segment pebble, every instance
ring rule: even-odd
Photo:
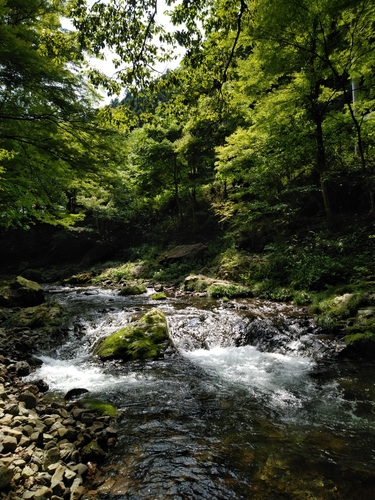
[[[85,482],[89,469],[86,463],[104,459],[109,448],[114,445],[117,435],[113,419],[101,416],[85,409],[72,402],[51,403],[43,400],[44,396],[38,385],[24,384],[14,368],[18,363],[0,355],[0,500],[79,500],[88,496],[88,491],[92,492],[92,484],[85,486]],[[88,453],[89,448],[94,450],[92,454]],[[21,368],[27,370],[22,363]],[[96,446],[89,446],[94,442]]]

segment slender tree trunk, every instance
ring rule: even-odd
[[[311,40],[311,57],[309,62],[310,76],[310,89],[309,98],[311,107],[310,108],[311,115],[315,125],[316,149],[316,158],[317,170],[319,174],[320,186],[326,215],[329,221],[333,220],[333,214],[330,203],[327,183],[324,176],[327,171],[327,164],[324,137],[322,125],[324,114],[324,109],[322,109],[319,100],[321,89],[321,62],[317,55],[317,49],[318,29],[319,23],[317,17],[313,24],[313,36]]]
[[[317,152],[317,166],[319,173],[320,183],[320,187],[322,195],[325,210],[328,220],[333,220],[333,214],[330,203],[328,190],[324,175],[327,169],[325,148],[321,117],[318,111],[314,115],[316,130]]]
[[[182,221],[182,211],[181,202],[179,194],[179,176],[178,165],[176,159],[174,159],[174,169],[173,173],[174,185],[175,197],[178,214],[178,219],[180,225]]]
[[[358,97],[353,91],[353,101],[351,102],[347,94],[346,98],[347,104],[352,120],[356,133],[356,137],[355,154],[359,157],[360,161],[361,169],[364,181],[365,186],[369,199],[371,212],[373,217],[375,218],[375,210],[374,191],[371,185],[371,182],[368,175],[366,161],[362,136],[361,124],[358,119],[355,108]],[[359,91],[356,89],[357,93]]]

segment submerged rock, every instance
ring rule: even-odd
[[[70,400],[76,397],[89,392],[87,389],[83,388],[73,388],[66,393],[64,397],[65,400]]]
[[[167,322],[164,314],[159,309],[153,309],[147,313],[137,322],[125,327],[99,342],[94,352],[97,356],[103,360],[116,359],[130,360],[141,359],[154,359],[160,357],[172,344],[168,332]]]

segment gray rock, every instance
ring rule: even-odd
[[[7,411],[5,412],[14,416],[18,416],[20,413],[20,409],[18,404],[16,403],[15,403],[7,406],[5,410]]]
[[[76,388],[70,390],[65,394],[64,399],[67,400],[73,399],[73,398],[89,392],[87,389],[81,388]]]
[[[38,431],[36,431],[32,433],[30,437],[31,442],[32,442],[40,446],[42,445],[43,441],[43,436],[42,432]]]
[[[23,426],[22,430],[23,434],[29,437],[33,434],[34,430],[34,427],[32,425],[28,424],[28,425]]]
[[[67,442],[63,441],[65,442],[60,443],[59,446],[61,456],[61,458],[63,454],[72,453],[77,449],[73,443]],[[61,459],[65,461],[65,462],[68,461],[63,458]]]
[[[22,433],[20,430],[13,428],[8,428],[10,429],[6,429],[6,434],[13,437],[17,440],[17,444],[19,442],[22,437],[23,434]]]
[[[48,385],[44,380],[40,379],[34,382],[35,384],[38,388],[40,392],[47,392],[49,390],[49,386]]]
[[[7,452],[9,451],[12,452],[17,448],[17,440],[15,437],[5,435],[2,439],[2,443],[4,451]]]
[[[51,464],[57,463],[60,459],[60,452],[58,448],[57,447],[53,447],[48,450],[45,451],[43,462],[43,467],[46,472]]]
[[[25,478],[31,477],[33,476],[35,472],[33,468],[27,465],[27,466],[23,468],[22,472],[22,476]]]
[[[35,477],[36,477],[37,483],[43,486],[49,486],[51,482],[51,476],[49,473],[45,472],[38,472]]]
[[[20,361],[16,363],[15,367],[16,375],[19,376],[26,376],[30,374],[31,370],[30,364],[25,361]]]
[[[70,500],[76,500],[80,499],[82,495],[85,491],[83,487],[82,486],[82,478],[79,476],[74,479],[71,489]]]
[[[68,484],[70,483],[76,478],[77,474],[77,473],[72,470],[68,468],[66,468],[64,473],[64,477]]]
[[[42,486],[40,489],[35,492],[35,500],[43,500],[51,498],[52,494],[53,493],[51,489],[46,486]]]
[[[77,438],[78,433],[77,430],[72,427],[68,427],[67,430],[67,432],[64,437],[70,442],[73,443]]]
[[[84,477],[88,472],[88,468],[85,464],[81,463],[80,463],[75,466],[72,467],[72,470],[76,472],[79,476]]]
[[[4,489],[8,488],[13,478],[13,471],[9,469],[6,465],[3,465],[0,461],[0,490],[4,490]]]
[[[54,491],[55,486],[59,483],[63,481],[64,474],[66,469],[66,467],[61,464],[58,464],[57,468],[56,468],[54,473],[52,477],[51,483],[51,487]]]
[[[88,413],[82,413],[80,418],[81,422],[86,424],[90,425],[94,422],[96,417],[95,416],[94,414],[90,413],[86,412]]]
[[[18,276],[15,280],[10,283],[6,292],[0,295],[0,305],[3,305],[7,307],[25,307],[34,306],[42,303],[45,301],[43,288],[38,283],[26,279],[20,276]]]
[[[0,400],[2,400],[4,401],[8,399],[8,395],[5,389],[3,384],[1,382],[0,385]]]
[[[24,402],[27,409],[35,408],[37,404],[37,400],[35,396],[32,392],[28,391],[24,391],[24,392],[20,394],[18,398],[20,400],[18,401]]]

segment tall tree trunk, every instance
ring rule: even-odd
[[[178,219],[180,225],[182,221],[182,211],[181,202],[179,194],[179,171],[177,161],[175,157],[174,159],[174,167],[173,176],[174,184],[175,198],[178,214]]]
[[[322,124],[321,116],[318,110],[314,110],[317,111],[312,115],[314,116],[316,137],[317,147],[317,168],[319,172],[320,183],[320,187],[322,195],[325,210],[328,220],[333,220],[333,214],[330,203],[328,190],[326,181],[324,178],[325,173],[327,170],[327,166],[326,157]]]
[[[375,210],[374,191],[371,185],[371,182],[368,175],[366,161],[362,136],[361,124],[357,117],[356,108],[356,102],[358,98],[358,94],[359,90],[358,83],[352,83],[352,87],[356,86],[356,88],[352,90],[352,102],[347,92],[346,93],[346,101],[355,130],[356,134],[355,154],[359,157],[360,161],[361,169],[365,186],[369,199],[370,207],[372,215],[375,219]]]

